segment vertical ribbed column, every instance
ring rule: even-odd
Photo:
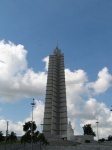
[[[43,128],[43,132],[48,134],[51,133],[51,126],[52,112],[51,114],[52,110],[52,100],[53,86],[53,59],[54,57],[53,56],[49,56],[49,60],[48,73],[47,81],[46,92],[46,99],[45,104],[44,117]]]
[[[66,135],[67,133],[67,124],[68,122],[67,117],[67,113],[66,98],[66,90],[65,86],[66,87],[65,83],[65,79],[64,64],[64,56],[62,55],[60,55],[60,58],[59,67],[60,65],[59,70],[59,74],[58,72],[59,76],[59,82],[58,80],[59,84],[58,86],[59,88],[59,102],[60,116],[60,134],[62,135]]]

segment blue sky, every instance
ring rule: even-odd
[[[52,54],[58,42],[59,47],[65,55],[65,61],[66,75],[67,85],[68,89],[67,93],[68,103],[68,109],[70,108],[70,102],[74,106],[73,111],[78,107],[82,107],[83,109],[78,109],[80,115],[74,112],[73,116],[69,116],[76,134],[82,133],[81,129],[81,125],[90,121],[95,131],[95,124],[94,124],[96,116],[90,120],[90,116],[86,116],[89,113],[85,109],[89,101],[92,105],[96,101],[96,107],[102,108],[100,112],[104,111],[106,117],[105,119],[111,122],[106,121],[105,128],[109,123],[108,129],[100,136],[105,136],[110,133],[112,122],[109,110],[112,104],[111,98],[112,96],[112,76],[112,68],[111,64],[112,56],[112,7],[112,1],[110,0],[46,0],[22,0],[14,1],[0,0],[0,34],[1,48],[4,44],[4,49],[0,48],[1,61],[5,60],[16,66],[10,67],[0,71],[0,79],[1,85],[0,89],[4,92],[0,92],[0,103],[1,125],[3,124],[5,120],[10,120],[10,125],[13,129],[19,121],[22,123],[30,117],[31,113],[31,108],[30,104],[33,97],[38,100],[40,100],[39,107],[44,106],[46,77],[47,73],[45,69],[45,64],[42,60],[49,55]],[[10,89],[13,81],[20,83],[17,74],[21,74],[21,81],[26,80],[26,73],[31,80],[32,85],[30,88],[30,82],[28,85],[21,83],[20,90],[15,88]],[[83,89],[86,88],[86,92],[77,92],[77,86],[80,88],[83,82]],[[24,46],[24,48],[19,47],[18,50],[14,50],[13,46],[16,48],[19,44]],[[81,115],[82,110],[85,110],[85,119]],[[75,88],[69,89],[71,83],[75,84]],[[37,109],[37,105],[35,109],[35,114],[39,114]],[[39,85],[34,85],[33,78],[38,79],[34,82]],[[100,122],[102,122],[102,113],[99,117]],[[6,50],[6,45],[10,45],[9,50]],[[81,103],[76,104],[78,100],[81,99]],[[24,56],[20,60],[20,53]],[[21,131],[15,129],[15,132],[19,133]],[[10,85],[7,80],[11,78]],[[101,125],[101,130],[104,126],[103,122]],[[13,51],[16,52],[12,58]],[[7,71],[15,73],[8,74]],[[8,41],[13,42],[12,46]],[[39,87],[41,84],[44,90]],[[100,71],[100,77],[97,77]],[[74,89],[73,93],[69,92]],[[97,80],[101,77],[101,81]],[[14,56],[18,58],[17,61]],[[1,73],[7,74],[6,76]],[[68,73],[70,77],[67,77]],[[101,85],[101,91],[99,89]],[[77,120],[74,120],[76,116]],[[26,93],[24,94],[24,89]]]

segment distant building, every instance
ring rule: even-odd
[[[63,137],[67,138],[67,130],[68,122],[67,113],[66,96],[66,90],[65,79],[64,56],[58,48],[58,45],[54,51],[53,55],[50,55],[49,58],[48,74],[47,81],[46,93],[45,106],[44,114],[43,127],[43,132],[45,135],[49,135],[54,136]]]

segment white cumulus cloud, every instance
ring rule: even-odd
[[[46,65],[45,66],[45,70],[48,71],[49,58],[49,56],[48,56],[44,58],[43,61],[43,63],[44,61]]]
[[[10,42],[6,43],[5,41],[0,41],[0,101],[12,101],[20,99],[25,98],[41,96],[45,93],[45,89],[46,81],[47,76],[45,72],[41,72],[35,73],[32,69],[28,68],[26,59],[27,51],[25,50],[23,45],[15,45],[14,43]]]
[[[108,90],[108,88],[112,86],[112,76],[110,73],[109,75],[108,69],[109,68],[105,67],[100,71],[99,71],[98,75],[98,79],[94,82],[92,82],[88,84],[90,88],[93,88],[95,93],[97,93],[95,94],[106,92],[104,91]]]

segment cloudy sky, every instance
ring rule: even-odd
[[[96,133],[96,118],[99,122],[99,138],[108,137],[108,135],[112,135],[112,113],[110,110],[112,103],[112,18],[112,0],[37,0],[24,0],[13,1],[1,0],[0,3],[0,131],[6,132],[6,121],[9,121],[9,132],[14,131],[19,135],[23,134],[22,129],[22,125],[27,121],[31,120],[31,103],[33,98],[35,99],[36,105],[34,109],[34,119],[40,132],[42,130],[41,126],[44,110],[45,94],[47,75],[48,56],[52,54],[58,42],[59,47],[64,54],[65,60],[66,89],[68,112],[68,117],[72,124],[75,135],[79,134],[83,134],[82,126],[85,124],[90,123]]]

